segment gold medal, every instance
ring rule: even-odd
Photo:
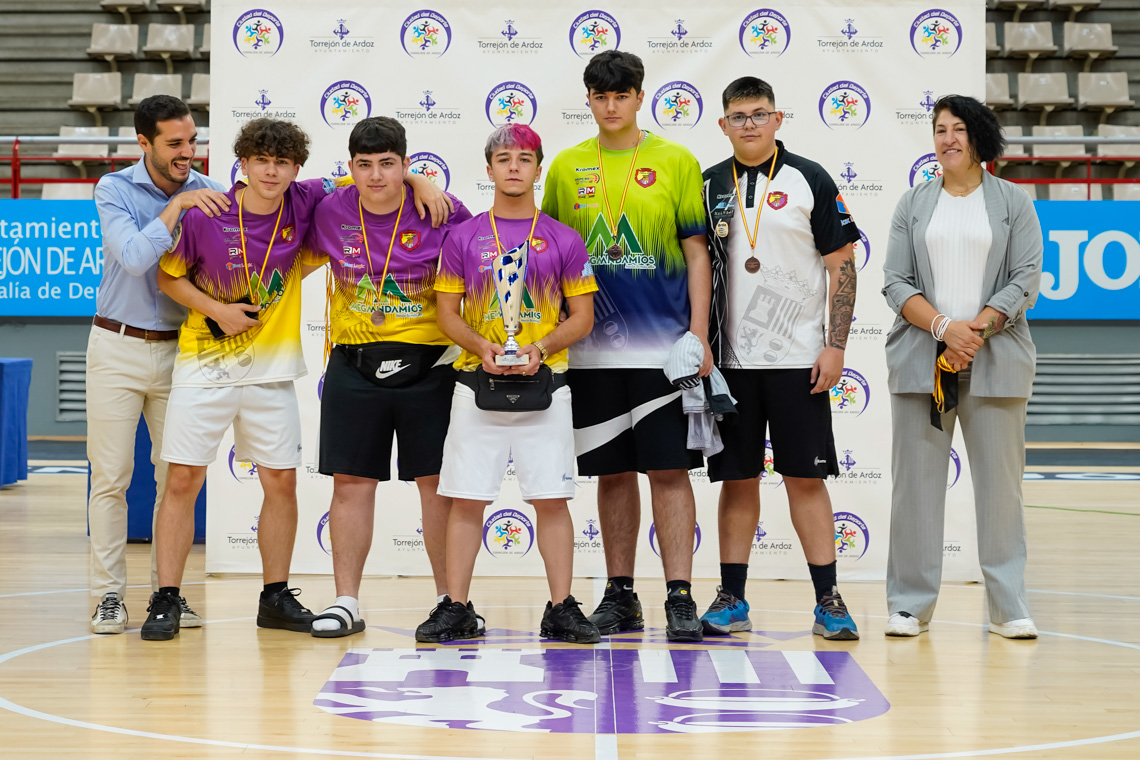
[[[621,245],[616,243],[607,248],[607,253],[610,259],[616,261],[620,260],[623,255],[623,251]]]
[[[753,274],[759,271],[760,267],[760,263],[754,254],[747,259],[744,266],[747,272]]]
[[[733,162],[733,173],[738,203],[744,228],[750,244],[751,255],[746,261],[744,266],[747,272],[753,274],[759,271],[760,265],[755,252],[758,239],[759,222],[772,177],[774,173],[778,154],[778,146],[774,151],[763,195],[761,195],[754,227],[750,230],[747,222],[745,205],[740,201],[740,191],[735,158]],[[720,235],[720,228],[718,223],[717,234]],[[727,224],[725,230],[727,234]]]
[[[597,144],[598,169],[600,177],[600,183],[602,190],[604,215],[615,242],[606,251],[609,258],[614,261],[618,261],[622,258],[623,252],[619,241],[618,226],[623,215],[630,180],[634,175],[639,148],[643,133],[639,132],[638,140],[635,146],[629,170],[623,188],[622,194],[616,220],[612,215],[605,178],[604,164],[602,158],[600,139]]]
[[[379,329],[385,322],[385,314],[382,309],[381,301],[390,261],[395,241],[398,235],[399,225],[406,196],[406,188],[401,188],[403,192],[401,196],[400,204],[393,228],[382,274],[379,284],[375,281],[363,211],[362,199],[358,198],[358,211],[368,270],[370,279],[376,291],[376,305],[370,316],[371,324]]]
[[[729,230],[729,226],[726,221],[722,220],[717,223],[715,228],[715,232],[718,237],[724,238],[728,236]]]

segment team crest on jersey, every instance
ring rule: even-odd
[[[788,198],[787,193],[781,192],[770,192],[767,198],[767,204],[776,211],[782,208],[787,204]]]
[[[293,242],[295,235],[295,227],[291,226],[286,226],[282,231],[281,236],[283,241],[289,243]]]
[[[653,185],[656,180],[656,171],[649,168],[640,168],[636,170],[635,176],[635,180],[642,188],[647,188]]]
[[[546,251],[548,247],[548,241],[545,239],[536,237],[531,239],[531,249],[536,253],[542,253]]]
[[[407,251],[413,251],[420,245],[421,239],[419,231],[413,230],[405,230],[400,233],[400,245]]]

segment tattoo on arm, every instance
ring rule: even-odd
[[[853,258],[848,258],[840,264],[835,292],[831,295],[829,322],[829,337],[828,346],[843,350],[846,346],[852,321],[856,295],[856,271]]]
[[[1005,314],[1000,313],[993,316],[988,320],[986,328],[981,331],[980,335],[983,339],[987,339],[1002,330],[1006,324],[1007,318]]]

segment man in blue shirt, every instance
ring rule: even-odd
[[[212,217],[230,206],[220,184],[191,169],[197,138],[195,123],[186,105],[177,98],[161,95],[143,99],[133,118],[144,158],[134,166],[102,177],[93,194],[103,231],[103,277],[97,296],[97,310],[87,349],[87,387],[88,456],[91,466],[88,512],[91,547],[90,574],[92,596],[101,599],[90,622],[93,633],[122,633],[128,618],[125,606],[127,518],[125,493],[133,472],[135,434],[140,414],[145,416],[151,437],[157,487],[156,510],[164,489],[167,465],[158,458],[177,345],[178,329],[187,311],[157,289],[157,268],[160,257],[173,244],[172,233],[183,212],[196,206]],[[202,620],[182,600],[181,627],[198,627]],[[151,586],[158,589],[152,548]]]

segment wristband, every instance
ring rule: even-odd
[[[931,325],[929,329],[933,337],[937,338],[935,323],[941,318],[945,318],[945,314],[939,313],[932,319]]]

